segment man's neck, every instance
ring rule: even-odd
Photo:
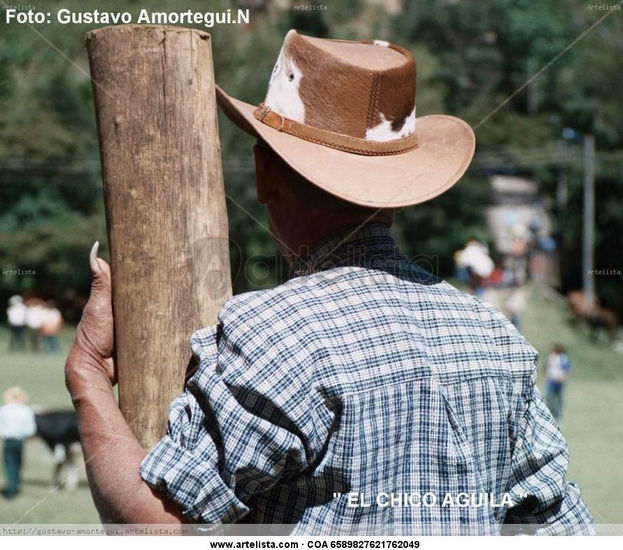
[[[390,224],[372,217],[370,220],[362,219],[357,219],[351,220],[347,219],[335,220],[331,223],[316,224],[311,220],[304,226],[300,226],[300,230],[289,235],[288,243],[286,243],[290,249],[290,254],[285,255],[287,260],[291,265],[306,255],[320,243],[328,239],[333,235],[343,232],[354,232],[359,228],[371,224],[383,224],[389,228]]]

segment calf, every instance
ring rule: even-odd
[[[63,486],[69,490],[75,489],[78,482],[77,470],[74,466],[74,458],[72,450],[73,445],[80,442],[76,413],[72,411],[58,411],[37,414],[35,415],[37,434],[48,446],[54,457],[53,483],[55,487]],[[64,468],[68,470],[67,476],[65,480],[60,479]]]
[[[601,328],[605,328],[608,334],[611,345],[615,340],[618,321],[618,318],[615,312],[600,305],[596,297],[593,304],[588,304],[583,291],[575,290],[567,293],[567,302],[576,319],[580,321],[585,321],[590,328],[592,336],[594,337],[594,330]]]

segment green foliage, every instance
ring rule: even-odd
[[[604,13],[590,11],[579,1],[498,0],[494,2],[421,0],[403,2],[403,12],[395,17],[384,13],[382,5],[363,0],[327,3],[327,11],[279,10],[272,1],[252,12],[250,26],[219,26],[211,29],[217,81],[231,94],[253,104],[261,101],[285,32],[293,27],[313,35],[346,38],[383,38],[406,46],[415,54],[418,66],[418,116],[442,112],[458,115],[475,125],[480,152],[504,146],[515,151],[512,165],[474,167],[455,189],[432,202],[403,210],[397,217],[396,233],[409,256],[435,255],[442,276],[452,271],[452,253],[471,236],[487,239],[483,211],[488,199],[488,175],[496,169],[538,178],[545,201],[554,205],[558,173],[565,172],[569,182],[569,205],[555,218],[568,270],[578,273],[582,214],[581,165],[536,164],[522,157],[522,150],[547,147],[559,141],[564,127],[596,134],[598,152],[596,266],[623,268],[613,253],[623,248],[623,214],[612,199],[622,192],[623,106],[616,90],[623,88],[621,65],[623,17],[609,17],[542,72],[526,89],[516,92],[540,68],[548,64]],[[48,25],[36,27],[38,34],[25,26],[4,26],[0,35],[0,269],[36,269],[36,277],[1,276],[0,299],[29,287],[45,296],[53,296],[76,310],[90,283],[84,259],[93,240],[105,240],[99,157],[87,58],[83,44],[85,32],[94,25]],[[219,120],[223,154],[236,293],[277,283],[283,277],[284,265],[268,235],[265,213],[255,200],[252,141],[222,115]],[[149,10],[215,10],[240,7],[233,1],[188,0],[175,6],[163,0],[150,3]],[[621,307],[620,280],[598,279],[598,287],[603,299]],[[62,7],[78,10],[104,8],[75,0],[45,2],[37,7],[52,11]],[[144,2],[116,0],[107,3],[105,9],[138,13]]]
[[[446,276],[452,273],[454,266],[453,256],[455,251],[463,247],[466,241],[471,238],[487,241],[488,237],[484,226],[482,205],[487,202],[488,183],[485,179],[466,177],[451,190],[430,203],[427,207],[417,207],[407,208],[398,213],[396,228],[401,246],[412,257],[420,260],[422,268],[436,270],[439,275]]]

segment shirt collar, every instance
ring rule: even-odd
[[[316,244],[306,253],[304,252],[301,256],[292,266],[289,273],[289,279],[314,273],[341,266],[358,266],[371,268],[384,267],[392,260],[404,259],[400,254],[388,227],[378,222],[357,227],[347,227],[333,233]]]

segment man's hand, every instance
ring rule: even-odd
[[[77,329],[73,346],[66,362],[65,370],[67,387],[72,395],[76,390],[76,386],[82,382],[88,383],[94,380],[102,379],[112,386],[116,383],[116,373],[113,360],[114,338],[114,329],[112,307],[111,284],[111,274],[109,265],[103,260],[97,257],[99,243],[95,242],[91,250],[90,257],[90,264],[93,275],[90,297],[84,309],[82,317]]]
[[[93,278],[90,296],[77,330],[73,346],[66,363],[66,382],[76,409],[87,474],[93,498],[103,523],[169,523],[180,524],[184,519],[181,508],[162,493],[154,491],[139,476],[140,465],[146,454],[123,417],[112,392],[112,385],[116,383],[116,374],[113,359],[114,340],[111,289],[111,275],[109,265],[97,257],[98,243],[94,244],[90,256],[90,262]]]

